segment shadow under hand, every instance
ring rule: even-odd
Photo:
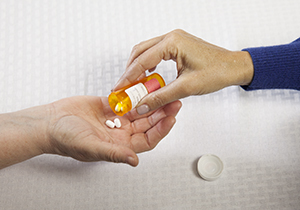
[[[69,175],[76,176],[80,175],[85,174],[91,169],[97,166],[99,166],[99,164],[108,164],[104,162],[81,162],[68,157],[64,157],[53,155],[45,155],[37,157],[36,157],[28,161],[26,161],[26,166],[28,169],[37,173],[46,174]]]

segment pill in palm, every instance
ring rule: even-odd
[[[115,123],[110,120],[106,120],[105,124],[109,127],[112,128],[116,127],[115,126]]]
[[[122,127],[121,126],[121,120],[120,122],[119,118],[115,118],[114,121],[115,126],[118,128]]]

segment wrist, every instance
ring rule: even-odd
[[[0,130],[2,130],[0,140],[1,145],[0,158],[0,169],[8,166],[31,158],[39,155],[44,153],[42,149],[47,141],[47,115],[46,106],[39,106],[19,111],[0,115]]]
[[[48,105],[44,105],[31,108],[27,110],[23,110],[27,112],[26,113],[27,117],[30,117],[30,122],[29,124],[32,129],[32,135],[30,135],[31,140],[32,138],[32,143],[36,151],[36,155],[47,153],[50,143],[50,138],[49,127],[53,110],[51,104],[46,104]]]
[[[249,53],[245,51],[236,51],[238,52],[233,52],[234,56],[233,63],[234,67],[233,68],[236,76],[233,85],[241,85],[239,86],[249,85],[252,81],[254,74],[254,69],[252,59]]]

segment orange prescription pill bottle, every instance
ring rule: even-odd
[[[113,112],[117,115],[122,116],[126,113],[133,109],[139,102],[143,97],[152,92],[166,85],[163,79],[159,74],[155,73],[152,74],[140,80],[121,89],[115,92],[113,92],[109,95],[108,100],[110,106]]]

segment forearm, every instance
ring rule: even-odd
[[[45,129],[46,127],[44,118],[45,118],[45,106],[40,106],[16,112],[4,114],[0,115],[0,169],[26,160],[43,153],[41,149],[42,148],[42,144],[46,137],[45,134]]]
[[[253,61],[254,67],[254,75],[253,80],[249,86],[242,86],[245,90],[268,89],[293,89],[300,90],[300,39],[299,39],[289,44],[275,46],[265,47],[252,48],[244,49],[244,51],[248,51],[251,55]]]

